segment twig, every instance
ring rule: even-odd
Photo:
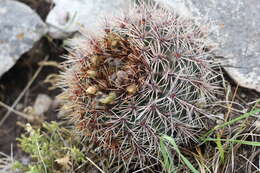
[[[1,127],[12,111],[13,112],[14,112],[14,108],[19,102],[22,98],[26,92],[30,87],[37,77],[41,71],[43,67],[44,66],[40,66],[34,74],[33,76],[26,86],[17,98],[10,108],[12,109],[8,109],[7,113],[4,115],[0,122],[0,127]],[[47,61],[49,57],[47,55],[44,59],[44,61]]]
[[[93,162],[90,158],[86,157],[86,158],[90,163],[91,161],[91,165],[92,163],[101,173],[105,173],[102,169]]]
[[[27,119],[28,121],[32,121],[34,118],[31,116],[21,112],[15,110],[9,106],[4,103],[0,101],[0,106],[1,106],[5,108],[9,111],[14,113],[22,117],[23,118]]]

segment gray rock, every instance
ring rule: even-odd
[[[192,16],[196,16],[202,19],[206,17],[214,21],[215,25],[218,30],[212,37],[212,39],[219,43],[219,50],[217,53],[218,56],[222,56],[226,59],[222,63],[224,67],[231,77],[241,86],[256,90],[260,92],[260,21],[260,0],[155,0],[157,1],[169,5],[170,7],[182,12],[185,11],[189,11]]]
[[[37,97],[33,106],[34,113],[37,115],[42,115],[49,110],[50,107],[52,103],[52,100],[48,95],[44,94],[39,94]]]
[[[44,35],[47,32],[47,28],[38,15],[34,11],[24,4],[16,1],[10,0],[0,0],[0,76],[7,71],[14,65],[21,55],[31,49],[35,42],[39,40],[43,34]]]
[[[93,32],[97,32],[99,25],[104,17],[108,17],[119,15],[121,11],[128,9],[131,0],[53,0],[55,6],[50,12],[47,17],[46,22],[49,26],[49,34],[54,38],[63,38],[80,29],[82,25],[88,31]]]

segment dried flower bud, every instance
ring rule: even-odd
[[[97,72],[93,70],[89,70],[88,69],[87,74],[90,75],[88,76],[93,78],[97,76]]]
[[[116,93],[114,92],[110,92],[109,95],[108,95],[103,98],[99,100],[102,104],[111,104],[116,98]]]
[[[87,94],[92,94],[92,95],[96,94],[97,90],[98,91],[97,87],[93,86],[89,86],[86,91]]]
[[[102,62],[104,59],[103,57],[95,55],[91,56],[90,60],[93,65],[95,66],[99,66]]]
[[[128,94],[132,94],[131,95],[136,93],[137,91],[137,85],[135,84],[131,84],[133,85],[128,86],[126,90],[127,90]]]

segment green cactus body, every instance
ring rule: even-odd
[[[160,134],[166,134],[175,138],[177,142],[184,144],[191,140],[196,140],[196,131],[204,126],[203,118],[209,116],[204,108],[216,100],[216,95],[220,92],[221,74],[214,69],[219,66],[213,62],[213,49],[207,36],[207,31],[191,19],[183,18],[174,13],[155,5],[148,5],[142,4],[130,9],[129,13],[118,19],[106,23],[102,36],[87,35],[83,41],[76,42],[76,46],[71,47],[70,52],[64,65],[65,70],[62,74],[60,85],[63,90],[62,96],[64,103],[62,110],[66,116],[72,119],[77,129],[92,143],[97,144],[98,151],[106,153],[123,161],[127,165],[134,163],[141,167],[158,157]]]

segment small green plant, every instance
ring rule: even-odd
[[[14,168],[17,168],[21,170],[25,173],[51,173],[70,172],[81,163],[85,162],[85,157],[78,147],[80,145],[76,142],[76,138],[72,136],[71,132],[67,129],[63,128],[56,122],[50,123],[43,123],[43,130],[37,129],[33,129],[28,123],[26,128],[27,134],[23,134],[18,140],[20,142],[20,146],[22,150],[30,155],[31,161],[29,165],[24,165],[18,162],[14,163]]]

